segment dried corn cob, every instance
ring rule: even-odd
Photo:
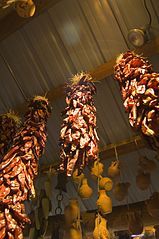
[[[115,78],[119,83],[122,96],[124,102],[124,106],[129,115],[129,122],[132,127],[137,130],[141,132],[145,139],[147,139],[150,144],[152,148],[159,148],[159,73],[152,72],[152,68],[149,62],[144,58],[133,53],[129,51],[122,55],[118,58],[117,63],[115,67]]]
[[[38,166],[38,158],[42,155],[46,142],[46,125],[47,119],[50,113],[50,110],[47,99],[43,97],[37,96],[30,102],[29,109],[25,116],[25,121],[23,126],[19,132],[15,136],[12,146],[8,152],[4,157],[0,165],[0,214],[1,218],[0,223],[0,239],[6,238],[21,239],[23,238],[22,230],[25,224],[26,223],[30,222],[25,213],[23,202],[28,199],[29,199],[32,194],[34,197],[34,191],[35,193],[33,182],[34,179],[37,174]]]
[[[71,176],[75,168],[78,168],[79,172],[83,169],[85,165],[87,165],[89,161],[93,161],[97,160],[98,150],[98,138],[96,130],[96,110],[93,99],[93,95],[97,92],[94,84],[90,75],[85,73],[81,73],[74,76],[72,80],[72,85],[68,86],[68,91],[66,99],[67,106],[62,114],[65,116],[61,129],[60,138],[60,156],[61,160],[60,171],[66,171],[67,175]]]
[[[13,112],[8,112],[8,113],[0,115],[0,158],[2,158],[7,152],[13,141],[14,137],[20,126],[21,122],[19,116],[18,116]]]

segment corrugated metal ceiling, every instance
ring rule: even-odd
[[[0,53],[3,57],[0,57],[1,74],[0,101],[0,113],[5,113],[9,108],[13,109],[25,102],[25,99],[37,94],[44,94],[50,90],[65,82],[74,74],[82,70],[90,70],[115,57],[120,53],[127,50],[130,46],[127,40],[127,34],[130,29],[136,27],[144,27],[149,21],[147,13],[143,5],[143,1],[137,0],[108,0],[63,0],[50,9],[34,19],[19,30],[0,43]],[[98,131],[102,146],[111,143],[115,143],[128,138],[134,134],[129,127],[126,114],[124,112],[117,83],[113,81],[112,75],[110,77],[97,84],[98,93],[96,99],[98,114]],[[58,139],[61,119],[60,118],[60,111],[65,107],[64,99],[59,99],[53,102],[53,110],[51,118],[49,122],[47,150],[45,155],[41,161],[41,164],[49,164],[59,159],[58,148]],[[158,0],[152,0],[147,3],[152,16],[152,23],[151,34],[157,37],[159,29],[159,16],[157,15],[159,8]],[[15,77],[15,80],[4,62],[3,58],[7,61]],[[157,62],[158,56],[154,61]],[[138,200],[132,198],[132,201]]]

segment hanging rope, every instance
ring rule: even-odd
[[[115,144],[114,148],[115,152],[115,157],[118,162],[119,160],[118,153],[117,152],[117,148]]]
[[[119,163],[119,167],[120,165],[120,163],[118,154],[117,150],[117,146],[115,144],[114,148],[116,161]],[[122,181],[121,173],[121,169],[119,172],[120,182]]]

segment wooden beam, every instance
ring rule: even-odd
[[[120,142],[115,144],[110,144],[105,146],[100,149],[100,159],[103,160],[107,160],[107,159],[115,157],[115,146],[119,156],[124,155],[133,152],[138,150],[136,149],[140,149],[146,147],[146,143],[140,136],[136,136],[131,138]]]
[[[115,144],[110,144],[105,146],[101,148],[100,147],[100,151],[99,156],[101,161],[103,160],[107,160],[111,158],[115,157],[115,146],[117,151],[117,152],[119,156],[127,154],[133,152],[138,150],[136,149],[140,149],[146,147],[146,144],[144,140],[139,136],[135,136],[130,139],[125,140]],[[41,165],[40,169],[41,173],[46,173],[50,170],[58,167],[59,162],[54,162],[53,164],[49,165]],[[137,144],[137,146],[135,145]],[[135,143],[136,141],[136,144]]]
[[[4,40],[4,39],[17,30],[27,23],[32,20],[40,14],[42,13],[49,8],[61,1],[62,0],[34,0],[34,2],[36,6],[36,11],[34,16],[30,18],[23,18],[17,15],[16,11],[12,11],[2,19],[0,21],[0,41]]]

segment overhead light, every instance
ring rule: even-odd
[[[131,29],[128,33],[128,39],[131,44],[135,47],[139,47],[143,46],[146,41],[146,31],[145,31],[141,29],[135,28],[136,29]]]
[[[144,27],[131,29],[128,33],[128,39],[131,44],[135,47],[140,47],[144,45],[145,43],[146,42],[151,39],[150,29],[151,27],[152,19],[150,10],[148,8],[147,4],[147,0],[143,0],[143,4],[146,11],[148,15],[149,19],[149,21]]]

